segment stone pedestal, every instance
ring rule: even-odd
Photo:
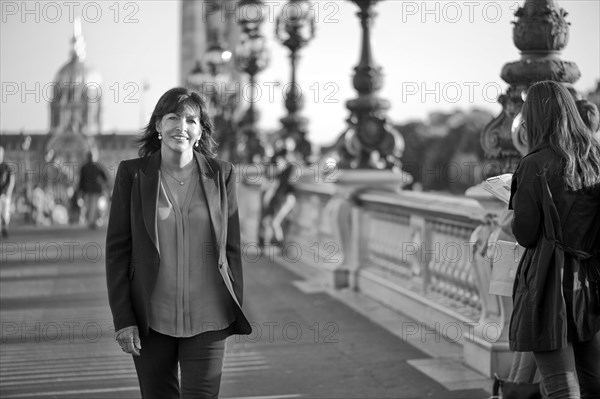
[[[513,172],[522,156],[521,150],[526,146],[524,142],[525,134],[524,129],[518,127],[514,133],[513,122],[522,109],[523,95],[531,85],[539,81],[548,80],[559,82],[569,87],[578,80],[581,74],[576,63],[560,59],[560,54],[569,41],[569,23],[566,19],[567,13],[555,0],[525,0],[524,4],[516,10],[512,41],[521,53],[521,59],[504,64],[500,76],[509,86],[505,92],[499,96],[498,101],[502,106],[502,110],[484,129],[481,136],[482,147],[487,156],[498,161],[502,173]]]
[[[387,170],[360,169],[356,170],[349,169],[336,171],[327,184],[333,185],[334,192],[331,198],[327,203],[318,228],[322,237],[331,237],[333,242],[321,244],[330,245],[336,249],[331,258],[332,262],[324,263],[325,267],[329,273],[328,284],[336,288],[354,287],[355,273],[359,266],[359,251],[358,212],[356,205],[356,195],[362,191],[371,190],[377,190],[399,192],[404,186],[412,181],[412,177],[404,172],[398,173]]]
[[[506,378],[509,374],[512,361],[513,353],[508,346],[508,342],[491,343],[480,339],[469,339],[468,336],[463,345],[463,358],[466,365],[488,377],[492,377],[496,374],[502,378]]]

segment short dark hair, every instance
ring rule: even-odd
[[[176,87],[165,92],[158,101],[147,125],[143,130],[141,135],[136,141],[140,148],[138,152],[140,157],[145,157],[154,153],[159,150],[161,145],[156,128],[156,123],[165,115],[171,113],[181,113],[187,108],[192,110],[198,116],[202,132],[199,142],[199,146],[193,148],[208,157],[215,157],[216,143],[212,136],[213,132],[213,126],[208,114],[205,100],[195,91],[182,87]]]

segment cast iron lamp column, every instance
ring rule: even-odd
[[[250,96],[248,109],[239,123],[242,143],[238,148],[238,153],[241,161],[250,163],[256,155],[263,155],[264,150],[260,144],[256,124],[257,116],[254,104],[256,100],[256,75],[267,67],[269,62],[269,54],[265,39],[260,32],[260,26],[264,20],[262,10],[263,2],[259,0],[241,0],[238,4],[238,22],[242,29],[242,37],[235,53],[236,67],[241,71],[249,75],[249,82]]]
[[[385,112],[391,106],[387,100],[377,97],[376,93],[383,87],[382,69],[373,62],[370,39],[371,35],[370,29],[376,14],[371,8],[380,0],[350,0],[359,7],[358,15],[360,19],[362,30],[362,44],[360,62],[354,69],[353,85],[358,93],[358,98],[347,101],[346,105],[350,112],[347,127],[337,145],[340,158],[338,166],[344,169],[386,169],[400,172],[400,158],[404,149],[404,142],[400,134],[388,121]]]
[[[298,113],[303,107],[303,99],[296,78],[296,69],[299,50],[308,44],[315,34],[315,23],[314,16],[311,10],[311,2],[307,0],[289,0],[276,20],[276,36],[281,43],[290,50],[291,74],[290,86],[286,94],[285,105],[289,115],[281,119],[283,126],[283,138],[293,138],[296,144],[296,149],[306,157],[310,155],[310,144],[305,137],[307,133],[307,119]]]
[[[227,154],[220,154],[225,159],[234,162],[236,155],[236,133],[232,123],[234,105],[234,92],[228,88],[231,83],[231,79],[228,68],[233,54],[228,50],[224,49],[217,41],[208,48],[201,61],[197,61],[195,66],[187,80],[188,84],[202,93],[209,101],[209,114],[213,120],[216,136],[221,145],[219,149],[227,151]]]
[[[210,102],[211,108],[210,112],[213,117],[218,113],[223,101],[220,97],[222,86],[228,83],[226,70],[232,55],[230,51],[224,49],[219,43],[210,46],[202,58],[203,59],[197,61],[187,80],[188,85],[202,93]]]

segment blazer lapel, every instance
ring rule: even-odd
[[[209,212],[212,226],[215,237],[215,242],[217,246],[219,252],[222,244],[222,235],[223,229],[221,217],[221,195],[219,187],[219,170],[211,166],[206,157],[198,152],[194,151],[195,156],[200,172],[200,183],[202,186]]]
[[[140,170],[140,183],[141,205],[144,222],[147,231],[158,253],[160,253],[158,245],[158,235],[156,223],[156,213],[159,190],[159,178],[158,171],[160,167],[161,155],[160,157],[160,150],[151,155],[145,170]]]

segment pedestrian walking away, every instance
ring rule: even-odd
[[[513,291],[514,309],[511,318],[509,333],[510,348],[516,351],[533,351],[536,363],[542,377],[543,386],[548,398],[600,398],[600,143],[582,120],[572,96],[563,85],[549,80],[533,84],[528,91],[522,112],[529,153],[521,159],[513,177],[509,207],[514,209],[512,230],[519,244],[526,248],[517,271]]]
[[[108,182],[108,175],[103,165],[98,162],[98,155],[94,150],[87,153],[87,161],[82,167],[80,172],[79,191],[83,197],[86,210],[86,222],[90,228],[97,228],[99,221],[99,201],[106,189]]]
[[[242,310],[243,282],[235,171],[233,165],[215,158],[212,124],[204,101],[197,93],[184,88],[174,88],[163,94],[156,105],[149,122],[139,140],[139,158],[120,162],[116,176],[108,225],[106,248],[106,269],[109,299],[118,343],[126,353],[132,354],[143,398],[217,398],[219,393],[226,339],[231,334],[251,334],[251,327]],[[181,371],[181,380],[178,376],[178,365]]]

